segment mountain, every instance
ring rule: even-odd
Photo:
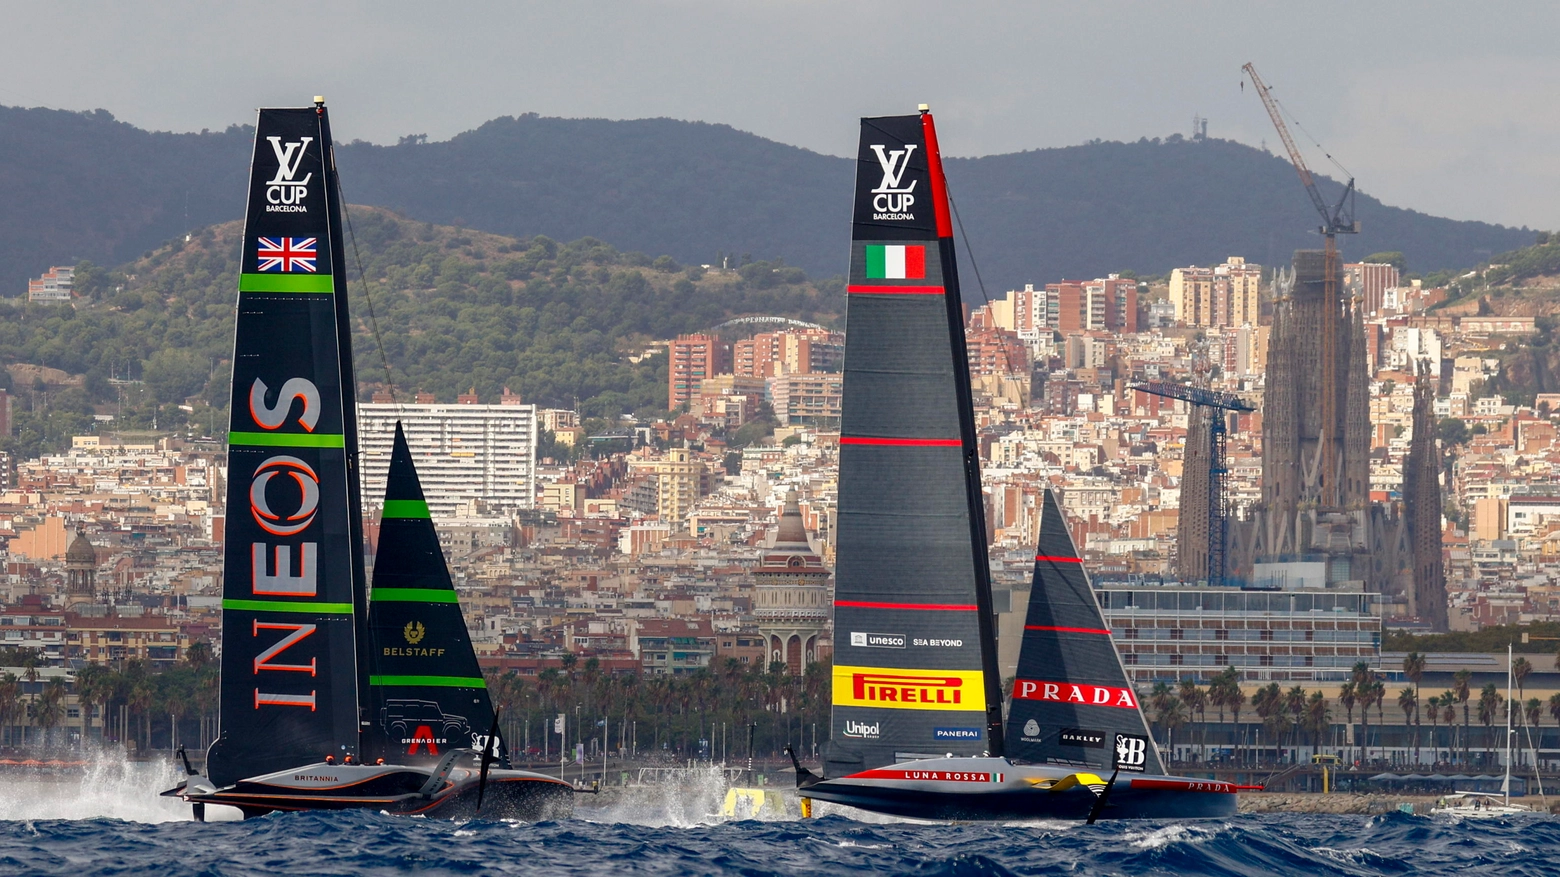
[[[666,411],[667,357],[644,356],[654,340],[711,328],[733,317],[765,314],[838,325],[845,305],[842,282],[808,284],[801,269],[755,261],[735,270],[704,270],[617,249],[591,237],[564,244],[540,236],[524,240],[408,220],[383,209],[354,206],[348,211],[367,285],[349,270],[356,373],[362,398],[390,383],[402,401],[421,390],[447,402],[473,387],[484,402],[496,399],[505,387],[542,406],[576,408],[589,418]],[[0,388],[13,390],[16,436],[0,438],[0,448],[28,457],[91,430],[93,414],[114,415],[113,429],[180,428],[219,436],[225,427],[242,224],[235,220],[181,237],[116,270],[90,268],[77,272],[78,299],[69,305],[30,304],[14,297],[0,300]]]
[[[763,139],[723,125],[656,119],[625,121],[524,116],[499,118],[441,143],[410,136],[394,147],[351,142],[337,150],[345,189],[350,201],[388,207],[414,219],[515,236],[599,237],[631,251],[668,254],[680,261],[713,263],[721,253],[784,260],[819,277],[844,273],[846,263],[852,162]],[[1176,137],[1112,142],[947,161],[948,180],[988,290],[1127,269],[1159,275],[1178,265],[1214,263],[1233,253],[1264,264],[1287,263],[1292,249],[1319,246],[1315,217],[1287,160],[1234,142]],[[108,114],[0,107],[0,289],[9,294],[50,264],[119,264],[187,230],[240,216],[252,130],[242,126],[196,134],[152,133],[118,121]],[[1467,267],[1533,241],[1530,231],[1440,218],[1386,205],[1362,194],[1356,211],[1365,231],[1340,241],[1346,258],[1389,249],[1404,252],[1410,272]]]

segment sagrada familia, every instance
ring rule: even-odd
[[[1273,283],[1274,306],[1263,403],[1262,493],[1260,502],[1228,524],[1227,578],[1250,582],[1259,570],[1283,569],[1282,564],[1322,562],[1327,586],[1358,586],[1383,595],[1403,613],[1438,631],[1447,629],[1446,592],[1442,557],[1440,456],[1433,407],[1439,364],[1422,363],[1415,386],[1411,445],[1403,464],[1403,488],[1400,502],[1372,500],[1370,486],[1371,429],[1365,332],[1360,302],[1338,294],[1334,320],[1327,320],[1326,265],[1321,251],[1297,251],[1290,271],[1280,271]],[[1182,527],[1208,521],[1205,492],[1183,489]],[[1208,577],[1206,552],[1186,552],[1179,574],[1188,581]],[[1206,523],[1201,533],[1182,532],[1182,545],[1206,539]],[[1208,426],[1195,423],[1188,438],[1189,449]],[[1340,267],[1332,288],[1344,290]],[[1323,328],[1330,322],[1336,330],[1330,340]]]

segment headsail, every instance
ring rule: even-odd
[[[833,777],[920,755],[1001,753],[1001,692],[995,657],[986,538],[963,324],[947,201],[932,117],[926,114],[863,119],[859,149],[848,302],[839,477],[832,725],[824,772]]]
[[[449,748],[480,748],[492,724],[493,710],[404,434],[398,421],[390,461],[373,578],[369,616],[371,636],[368,755],[403,764],[434,762]],[[500,765],[507,764],[507,756],[499,740]]]
[[[219,785],[335,755],[357,754],[359,737],[357,624],[363,608],[362,524],[356,474],[355,391],[350,346],[336,179],[326,110],[321,106],[259,111],[243,243],[233,367],[226,506],[220,735],[208,755],[208,775]]]
[[[1026,762],[1077,765],[1108,771],[1119,765],[1125,770],[1161,774],[1163,769],[1135,693],[1122,665],[1053,491],[1045,492],[1035,570],[1008,718],[1008,753],[1013,759]]]

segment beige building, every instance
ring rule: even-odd
[[[686,519],[693,511],[699,499],[713,491],[715,477],[704,461],[694,458],[687,448],[671,448],[662,459],[629,459],[630,476],[646,476],[655,493],[656,511],[659,518],[677,530],[684,529]]]
[[[1175,308],[1176,320],[1183,325],[1197,327],[1259,325],[1261,310],[1261,265],[1247,264],[1243,257],[1229,256],[1224,264],[1210,268],[1193,267],[1173,269],[1169,284],[1169,300]]]

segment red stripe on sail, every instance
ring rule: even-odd
[[[849,294],[907,295],[943,295],[945,291],[943,286],[868,285],[851,285],[846,288]],[[914,277],[924,277],[924,249],[921,258],[920,273]],[[909,259],[907,255],[907,274],[909,270]]]
[[[919,604],[837,600],[833,603],[837,607],[864,608],[902,610],[943,611],[975,611],[978,607],[973,604]]]
[[[1024,630],[1047,631],[1075,633],[1102,635],[1110,635],[1109,629],[1097,629],[1074,627],[1026,625]]]
[[[1038,555],[1034,558],[1038,562],[1046,561],[1055,562],[1060,562],[1081,563],[1083,559],[1075,557]]]
[[[925,246],[905,246],[905,278],[910,279],[925,279]]]
[[[952,238],[952,228],[945,183],[933,118],[930,112],[923,112],[921,116],[931,187],[931,194],[937,226],[937,234],[939,238]]]
[[[962,445],[962,439],[930,439],[908,438],[862,437],[842,437],[838,441],[843,445],[867,445],[917,447],[957,447]]]

